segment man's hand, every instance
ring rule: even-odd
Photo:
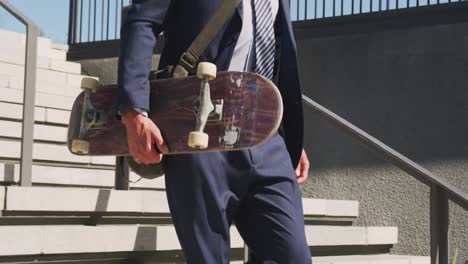
[[[123,115],[123,121],[126,127],[127,133],[127,138],[130,154],[138,164],[149,164],[158,163],[161,161],[163,154],[168,152],[167,146],[164,142],[159,128],[148,118],[134,110],[127,110]],[[155,146],[155,143],[159,149],[162,153],[158,152]]]
[[[299,163],[295,171],[296,172],[297,180],[299,184],[303,184],[306,180],[307,179],[310,166],[310,164],[306,153],[304,149],[303,149]]]

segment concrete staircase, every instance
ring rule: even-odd
[[[65,61],[67,46],[52,44],[49,39],[39,38],[36,105],[35,109],[33,187],[18,187],[22,108],[22,100],[25,35],[0,30],[0,88],[0,263],[185,263],[171,220],[164,189],[164,178],[153,180],[142,180],[130,184],[131,191],[112,191],[114,184],[113,157],[81,157],[70,154],[65,144],[69,111],[75,96],[80,92],[81,69],[79,64]],[[320,200],[303,198],[307,240],[314,256],[314,264],[429,264],[429,257],[397,256],[389,255],[391,247],[398,242],[398,231],[396,227],[361,227],[351,225],[358,216],[359,207],[357,201]],[[242,263],[243,242],[236,229],[231,228],[232,263]],[[135,181],[140,178],[131,172],[130,180]]]

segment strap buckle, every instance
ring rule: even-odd
[[[196,64],[197,64],[198,58],[198,57],[194,52],[189,49],[187,51],[183,53],[179,61],[179,65],[180,65],[186,69],[188,71],[194,69]]]

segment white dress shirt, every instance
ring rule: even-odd
[[[243,10],[243,15],[242,26],[240,34],[235,47],[229,68],[230,71],[251,71],[252,66],[250,63],[251,59],[255,52],[254,45],[254,26],[253,11],[252,9],[254,0],[242,0]],[[270,0],[271,4],[271,9],[274,22],[279,9],[279,0]]]

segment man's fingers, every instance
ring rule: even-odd
[[[152,148],[152,139],[150,135],[147,135],[146,138],[146,142],[144,143],[145,147],[145,151],[148,152],[150,152]]]
[[[151,154],[147,153],[146,155],[138,155],[132,156],[136,163],[140,164],[144,164],[149,165],[149,164],[160,163],[162,159],[163,155],[162,154],[156,153],[155,149],[152,149]]]
[[[299,179],[298,177],[298,182],[299,184],[303,184],[306,180],[307,177],[300,177]]]
[[[164,155],[160,154],[155,155],[157,156],[156,163],[160,163],[163,157],[163,156]]]
[[[299,178],[300,182],[299,183],[301,184],[305,182],[308,176],[308,167],[309,166],[305,165],[303,167],[302,165],[300,180]]]
[[[310,164],[307,156],[305,152],[303,152],[303,164],[301,169],[302,171],[302,175],[305,175],[306,179],[307,177],[310,166]]]
[[[139,162],[139,164],[150,164],[151,162],[151,160],[147,154],[146,149],[145,147],[142,147],[139,151],[136,157]]]
[[[156,149],[153,143],[151,136],[149,136],[142,142],[135,143],[133,148],[129,148],[131,149],[130,153],[134,160],[139,164],[151,164],[160,162],[160,159],[159,154]]]
[[[147,164],[152,164],[157,162],[157,154],[156,150],[155,150],[152,142],[153,142],[150,134],[147,134],[144,141],[141,146],[139,155],[142,157],[144,157],[144,163]]]
[[[304,169],[303,169],[306,174],[308,175],[310,167],[310,164],[308,160],[307,159],[306,165],[305,163]]]
[[[137,164],[141,164],[142,163],[144,159],[139,153],[139,152],[136,147],[130,146],[129,145],[130,153],[130,154],[133,159]]]
[[[154,144],[152,144],[151,157],[151,162],[152,164],[156,163],[160,163],[163,155],[159,152],[156,145]]]
[[[148,146],[145,141],[141,142],[135,142],[132,147],[130,152],[134,160],[139,164],[149,164],[154,163],[156,162],[154,158],[153,159],[151,155],[152,151],[151,146],[150,144],[150,148],[148,151]]]
[[[152,136],[154,141],[157,145],[159,150],[164,154],[166,154],[169,152],[168,149],[168,148],[163,139],[161,133],[159,129],[155,126],[155,129],[152,130]]]
[[[156,125],[149,119],[140,115],[135,115],[134,119],[129,118],[125,123],[127,130],[127,139],[130,153],[134,160],[139,164],[150,164],[159,163],[163,156],[159,153],[158,148],[164,153],[168,153],[168,148],[164,142],[160,132]]]
[[[298,183],[301,184],[305,182],[308,176],[310,165],[307,155],[303,149],[300,161],[295,171],[297,178]]]
[[[133,160],[138,164],[148,164],[148,161],[144,156],[137,154],[133,155],[132,156]]]
[[[301,184],[304,182],[307,177],[307,171],[305,169],[305,163],[304,165],[303,160],[301,160],[296,170],[295,171],[298,183]]]

